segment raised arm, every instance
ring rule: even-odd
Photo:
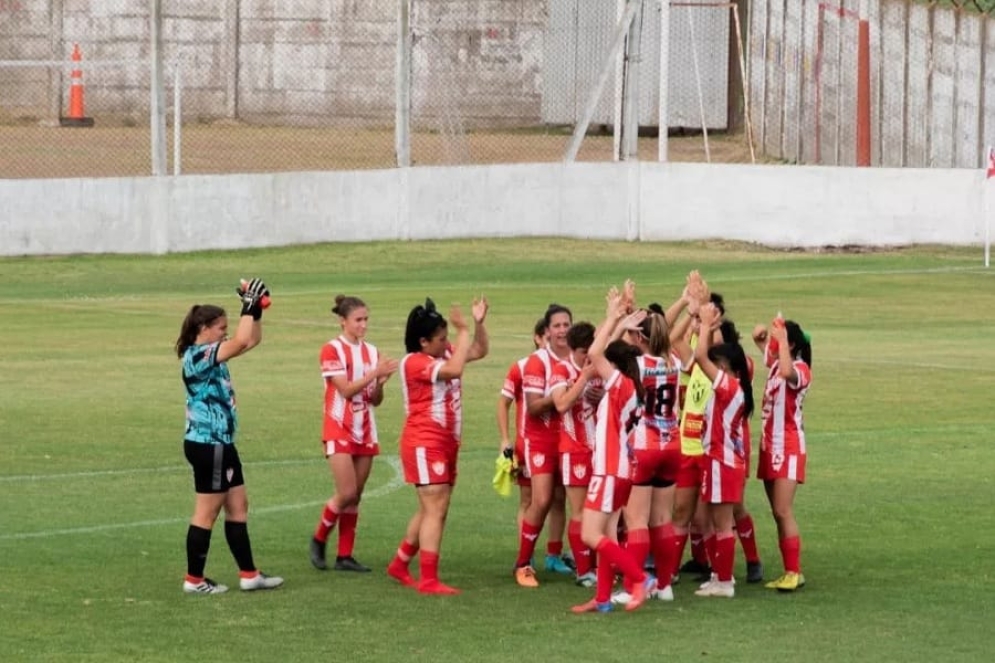
[[[713,333],[721,325],[721,315],[718,310],[712,303],[703,306],[699,311],[701,323],[697,343],[694,352],[695,360],[709,380],[714,381],[720,370],[709,358],[708,353],[711,346]]]
[[[467,361],[475,361],[484,358],[487,354],[489,350],[489,338],[484,322],[489,308],[489,304],[483,295],[478,299],[474,299],[472,305],[471,311],[474,322],[474,328],[473,341],[470,348]]]
[[[605,350],[616,332],[625,313],[622,295],[613,285],[606,295],[606,318],[597,329],[594,340],[588,351],[588,358],[597,374],[604,380],[608,379],[615,369],[605,356]]]
[[[468,359],[471,343],[469,329],[460,309],[454,305],[450,312],[449,322],[457,330],[457,336],[453,351],[451,356],[439,370],[439,379],[447,380],[461,377],[463,370]]]
[[[222,362],[240,356],[258,345],[262,339],[261,319],[262,315],[262,298],[270,293],[262,280],[254,278],[245,287],[237,290],[241,303],[241,309],[238,326],[234,335],[220,344],[217,355],[217,361]]]

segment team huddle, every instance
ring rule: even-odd
[[[547,528],[546,571],[573,574],[578,585],[596,589],[593,599],[572,608],[575,613],[611,611],[616,604],[633,611],[649,599],[674,600],[672,586],[682,570],[703,572],[698,597],[734,597],[734,565],[737,533],[746,557],[748,582],[764,580],[750,515],[742,504],[751,456],[750,419],[754,411],[753,368],[721,298],[693,271],[679,296],[666,310],[658,304],[639,307],[633,282],[607,292],[605,318],[597,325],[574,321],[569,308],[553,303],[534,328],[534,352],[511,365],[496,404],[502,454],[513,457],[519,489],[519,546],[513,576],[521,587],[540,586],[533,559],[540,534]],[[445,319],[430,299],[410,311],[405,330],[406,355],[399,361],[384,357],[365,338],[369,313],[361,299],[339,295],[332,310],[339,318],[343,333],[322,347],[319,361],[325,385],[323,448],[336,488],[321,515],[310,544],[310,560],[317,569],[369,572],[353,555],[360,500],[379,446],[374,408],[382,402],[385,383],[397,373],[405,406],[400,452],[405,481],[414,486],[419,501],[386,573],[398,582],[426,594],[459,594],[438,577],[440,546],[457,473],[462,423],[461,378],[466,364],[488,355],[487,299],[474,300],[469,321],[456,306]],[[228,541],[242,572],[241,589],[267,589],[283,582],[260,573],[250,559],[241,466],[233,444],[236,416],[226,361],[259,343],[260,301],[270,293],[260,281],[239,289],[244,312],[234,339],[224,340],[225,313],[213,306],[211,320],[191,309],[177,345],[188,387],[187,456],[194,469],[198,506],[188,534],[188,568],[184,591],[215,594],[227,588],[202,576],[211,526],[224,505],[227,523],[241,521]],[[762,480],[776,524],[785,573],[766,586],[792,592],[805,584],[800,565],[800,538],[792,507],[797,485],[804,482],[806,454],[801,405],[811,381],[811,344],[799,325],[778,316],[769,327],[758,325],[752,334],[767,371],[762,403],[762,431],[756,476]],[[202,410],[201,393],[213,406],[212,422],[191,439],[191,414]],[[334,563],[325,557],[332,529],[339,533]],[[190,390],[196,370],[201,383],[223,385],[223,390]],[[680,566],[690,537],[694,558]],[[572,555],[564,553],[564,528]],[[410,566],[418,556],[417,580]]]

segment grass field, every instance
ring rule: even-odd
[[[780,253],[746,245],[609,243],[548,239],[339,245],[154,257],[78,257],[0,259],[0,395],[0,661],[613,661],[986,661],[995,647],[993,578],[995,469],[995,346],[990,342],[995,283],[976,249],[918,248],[857,254]],[[578,319],[599,320],[606,286],[633,277],[641,302],[672,299],[690,268],[700,269],[744,331],[781,310],[813,334],[814,382],[806,405],[810,478],[796,500],[808,587],[786,596],[741,581],[733,601],[698,599],[687,579],[677,586],[674,604],[652,603],[633,614],[573,616],[567,609],[590,595],[566,578],[540,574],[542,588],[521,591],[509,576],[517,545],[513,499],[500,499],[489,486],[497,445],[493,406],[508,364],[529,350],[529,326],[551,300],[569,304]],[[428,294],[443,304],[484,292],[491,301],[492,356],[467,368],[464,393],[465,443],[440,569],[443,579],[465,590],[459,597],[424,597],[391,583],[383,572],[414,506],[413,490],[399,482],[395,460],[402,398],[395,379],[378,414],[385,454],[377,462],[362,512],[356,556],[377,570],[365,576],[315,572],[307,560],[307,542],[332,485],[319,449],[321,383],[316,362],[320,345],[338,332],[328,308],[336,292],[361,295],[372,309],[370,340],[392,356],[401,356],[404,316]],[[184,312],[195,301],[235,306],[232,288],[240,276],[263,275],[274,292],[262,346],[231,364],[240,407],[242,452],[253,514],[250,523],[256,559],[263,570],[286,577],[286,587],[267,593],[186,596],[180,591],[192,484],[182,456],[183,392],[172,347]],[[780,570],[774,528],[756,480],[746,490],[769,577]],[[207,574],[230,585],[238,577],[219,526],[215,533]]]

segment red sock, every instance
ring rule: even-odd
[[[562,540],[557,541],[549,540],[547,543],[547,554],[559,557],[562,556],[563,546]]]
[[[615,542],[606,537],[602,537],[595,548],[601,561],[599,567],[606,565],[611,565],[621,572],[630,583],[634,584],[643,582],[646,576],[641,564],[637,564],[635,560]]]
[[[520,547],[516,563],[516,567],[520,567],[528,565],[534,553],[538,537],[541,532],[542,526],[535,526],[523,519],[520,531]]]
[[[651,548],[650,534],[647,528],[629,530],[627,539],[625,549],[629,557],[642,569]]]
[[[689,536],[687,530],[681,529],[674,527],[674,550],[672,575],[676,575],[679,573],[681,562]]]
[[[700,564],[704,566],[708,566],[708,558],[704,542],[704,537],[696,531],[690,535],[691,552],[692,558]]]
[[[726,532],[714,536],[712,569],[720,581],[727,582],[732,581],[733,575],[736,536],[731,532]]]
[[[673,574],[666,571],[675,567],[674,556],[676,546],[674,540],[675,536],[674,529],[671,523],[666,524],[649,529],[650,543],[658,579],[658,587],[662,589],[671,584]]]
[[[754,523],[751,516],[748,514],[735,522],[736,531],[747,562],[754,563],[760,560],[756,542]]]
[[[576,572],[579,577],[590,572],[592,567],[591,552],[589,548],[583,543],[581,536],[581,521],[574,520],[570,520],[568,524],[568,538],[575,561],[576,565]]]
[[[800,573],[800,536],[794,536],[780,539],[779,544],[785,571],[790,572]]]
[[[313,537],[318,541],[322,543],[326,543],[330,531],[334,528],[339,516],[338,512],[332,509],[330,504],[326,504],[323,511],[321,518],[317,526]]]
[[[347,557],[353,554],[358,516],[358,511],[353,507],[342,513],[339,518],[339,526],[338,557]]]
[[[418,547],[403,539],[393,559],[388,566],[387,573],[406,586],[414,586],[415,582],[411,576],[408,567],[411,560],[418,552]]]
[[[707,563],[714,571],[714,560],[716,552],[715,549],[716,538],[714,532],[703,538],[703,546],[706,552],[707,558]]]
[[[610,601],[611,595],[615,580],[615,573],[611,564],[604,557],[596,568],[597,581],[596,588],[595,600],[600,603],[604,603]]]
[[[439,552],[421,551],[420,564],[420,579],[422,583],[433,581],[438,581]]]

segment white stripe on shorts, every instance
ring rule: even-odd
[[[602,493],[601,513],[614,513],[614,507],[615,477],[610,475],[604,477],[604,487]]]
[[[788,461],[787,478],[791,480],[797,481],[798,477],[798,456],[794,454],[788,455]]]
[[[430,483],[429,472],[426,455],[426,447],[418,447],[415,449],[416,457],[416,463],[418,479],[418,484],[423,485]]]
[[[710,469],[711,495],[710,503],[715,504],[720,504],[724,502],[722,494],[722,470],[721,463],[714,459],[710,459],[711,465]]]

